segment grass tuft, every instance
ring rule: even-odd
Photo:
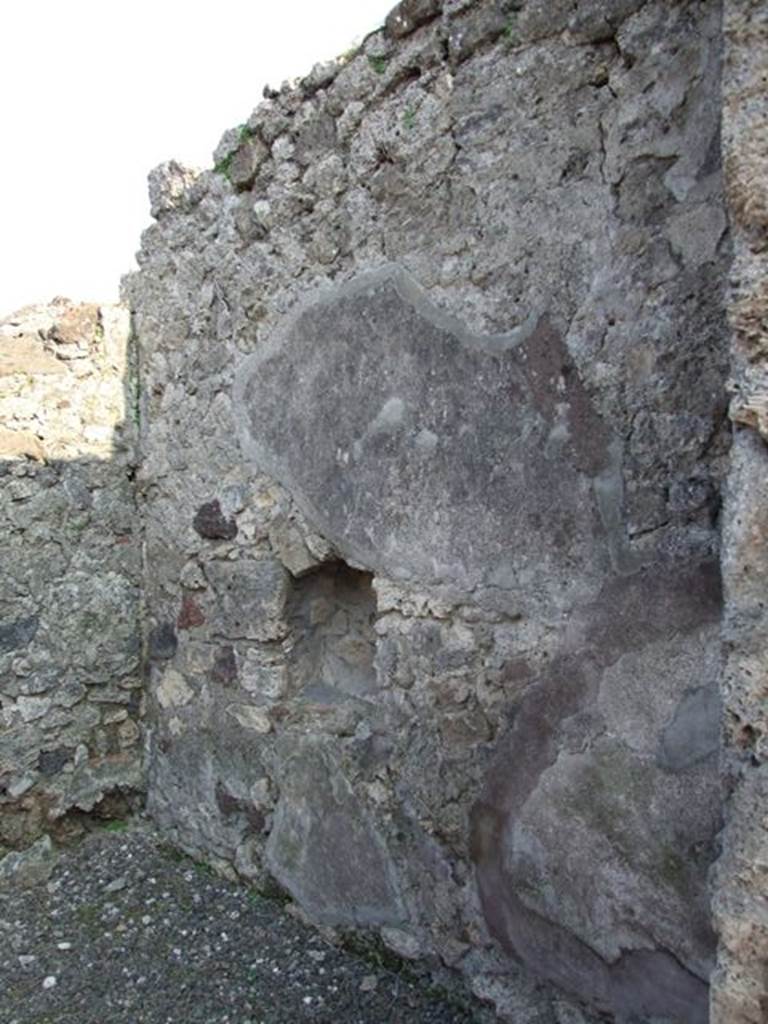
[[[383,74],[386,70],[389,59],[389,57],[378,55],[380,56],[368,55],[368,61],[373,70],[378,74]]]
[[[131,824],[129,820],[123,819],[111,819],[100,826],[103,831],[114,833],[119,833],[127,831],[130,827]]]

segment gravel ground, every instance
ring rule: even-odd
[[[331,944],[276,903],[219,878],[169,848],[148,826],[140,825],[121,832],[97,831],[63,853],[49,881],[30,889],[0,892],[0,1024],[277,1024],[310,1021],[316,1024],[464,1024],[493,1021],[491,1011],[430,990],[428,979],[408,967],[386,966],[374,956],[362,959]]]

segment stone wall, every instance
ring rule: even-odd
[[[140,347],[142,390],[139,495],[144,511],[149,639],[149,807],[181,846],[263,885],[275,878],[319,924],[374,930],[399,953],[453,966],[508,1019],[564,1023],[604,1010],[620,1020],[705,1021],[714,948],[706,885],[720,823],[719,745],[720,595],[718,520],[729,438],[724,395],[728,350],[724,289],[730,256],[720,168],[720,6],[718,2],[406,0],[358,52],[274,93],[216,149],[216,171],[197,174],[171,162],[150,177],[153,224],[143,236],[139,274],[125,282]],[[578,1012],[560,991],[592,1007]]]
[[[457,968],[504,1019],[573,1024],[604,1012],[617,1021],[705,1022],[715,945],[706,883],[710,874],[720,949],[710,997],[716,1024],[759,1024],[768,1012],[768,788],[765,759],[766,320],[768,18],[755,0],[717,2],[405,0],[359,50],[268,96],[243,125],[224,134],[211,173],[165,164],[150,177],[153,225],[143,236],[140,273],[125,282],[139,343],[141,394],[130,358],[126,310],[64,302],[26,309],[0,322],[0,847],[25,847],[43,833],[71,836],[84,814],[124,814],[149,777],[149,810],[183,848],[268,889],[278,883],[315,923],[372,932],[399,954]],[[147,759],[140,746],[145,669],[149,686]],[[721,106],[725,184],[720,173]]]
[[[78,813],[124,814],[130,794],[142,787],[140,728],[141,696],[139,609],[140,559],[132,478],[135,459],[135,430],[130,418],[124,421],[129,376],[127,364],[128,318],[124,308],[79,305],[56,299],[50,306],[26,308],[0,322],[0,846],[24,847],[44,832],[63,838],[77,829]]]
[[[726,659],[723,683],[725,714],[724,778],[729,800],[723,852],[714,879],[714,911],[721,942],[718,969],[713,977],[712,1024],[759,1024],[768,1018],[768,665],[765,658],[768,629],[768,260],[768,13],[763,3],[744,1],[726,3],[724,25],[725,51],[723,146],[727,196],[734,239],[734,258],[730,281],[732,419],[735,431],[728,485],[723,543],[723,570],[726,598],[724,633]]]

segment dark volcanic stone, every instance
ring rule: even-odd
[[[193,527],[200,536],[209,539],[233,540],[239,530],[233,517],[228,519],[223,515],[218,499],[213,500],[200,506],[193,519]]]
[[[215,681],[223,685],[231,685],[237,678],[237,664],[234,650],[231,646],[222,647],[217,653],[210,674],[211,678]]]
[[[39,619],[38,615],[34,615],[0,625],[0,653],[7,653],[27,645],[33,640],[39,627]]]
[[[149,644],[149,653],[151,658],[162,660],[166,660],[174,657],[178,646],[178,640],[173,625],[169,622],[164,622],[155,627],[150,633]]]
[[[38,758],[38,769],[40,773],[46,776],[52,776],[59,772],[64,765],[69,761],[74,752],[72,748],[65,748],[63,747],[48,751],[41,751]]]

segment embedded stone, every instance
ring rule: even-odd
[[[259,831],[264,827],[264,814],[248,800],[236,796],[229,791],[224,783],[217,781],[215,788],[215,797],[218,808],[225,817],[236,815],[243,815],[252,829]]]
[[[4,427],[0,427],[0,457],[7,458],[27,457],[39,461],[45,461],[45,449],[39,438],[31,432],[26,430],[10,430]]]
[[[228,518],[224,516],[218,498],[212,501],[205,503],[198,508],[193,520],[193,527],[200,536],[207,539],[213,539],[232,540],[237,536],[238,528],[234,518]]]
[[[190,196],[200,172],[185,167],[173,159],[159,165],[150,172],[148,179],[148,187],[151,215],[156,218],[181,206]]]
[[[25,850],[7,853],[0,861],[0,889],[27,888],[42,884],[50,878],[58,858],[57,852],[49,836],[44,836]]]
[[[123,721],[119,724],[117,729],[118,741],[120,748],[124,750],[136,744],[140,737],[141,733],[140,726],[130,718]]]
[[[228,173],[231,182],[236,188],[247,189],[252,185],[259,167],[269,154],[268,148],[258,138],[249,138],[243,142],[231,156]]]
[[[40,619],[38,615],[32,615],[6,623],[0,624],[0,654],[7,653],[29,645],[36,635],[40,624]]]
[[[186,593],[183,595],[181,608],[178,616],[176,625],[179,630],[186,630],[203,625],[206,621],[203,612],[192,594]]]
[[[249,705],[237,704],[230,704],[226,710],[227,714],[244,728],[262,734],[266,734],[272,731],[272,722],[267,712],[263,709]]]
[[[21,373],[33,375],[42,374],[61,374],[66,373],[66,366],[52,354],[44,349],[41,339],[33,336],[23,335],[15,338],[4,338],[0,347],[0,377],[8,375]]]
[[[382,835],[345,776],[330,745],[316,737],[286,737],[278,742],[279,757],[277,763],[280,796],[265,853],[268,868],[316,923],[365,927],[402,924],[404,916],[395,868]]]
[[[277,639],[284,635],[286,627],[283,616],[288,593],[288,573],[275,558],[212,562],[207,566],[208,579],[217,597],[217,602],[210,611],[209,624],[217,636],[227,640],[250,639],[263,641]]]
[[[150,631],[149,640],[149,654],[152,659],[167,660],[173,658],[178,646],[178,639],[172,623],[164,621]]]
[[[41,774],[49,777],[56,774],[73,758],[74,752],[74,748],[61,747],[51,750],[41,751],[38,757],[38,770]]]
[[[232,685],[238,678],[237,658],[233,647],[226,646],[219,649],[216,653],[213,665],[210,671],[210,676],[212,680],[223,685]]]
[[[44,717],[52,707],[52,701],[49,697],[25,696],[19,696],[16,703],[16,706],[22,719],[26,723],[36,721]]]
[[[57,313],[54,325],[50,329],[48,333],[49,338],[62,345],[71,345],[83,348],[87,348],[95,344],[99,336],[100,318],[99,306],[93,304],[65,305],[61,312]]]
[[[417,28],[438,16],[442,6],[441,0],[401,0],[388,15],[385,21],[385,29],[393,38],[402,38],[414,32]]]
[[[319,563],[319,559],[315,555],[308,547],[302,532],[297,524],[286,517],[278,517],[270,525],[268,534],[271,546],[282,563],[294,577],[299,577],[316,568]]]
[[[156,695],[161,706],[167,709],[186,705],[192,700],[194,693],[180,673],[170,668],[165,671],[157,688]]]

